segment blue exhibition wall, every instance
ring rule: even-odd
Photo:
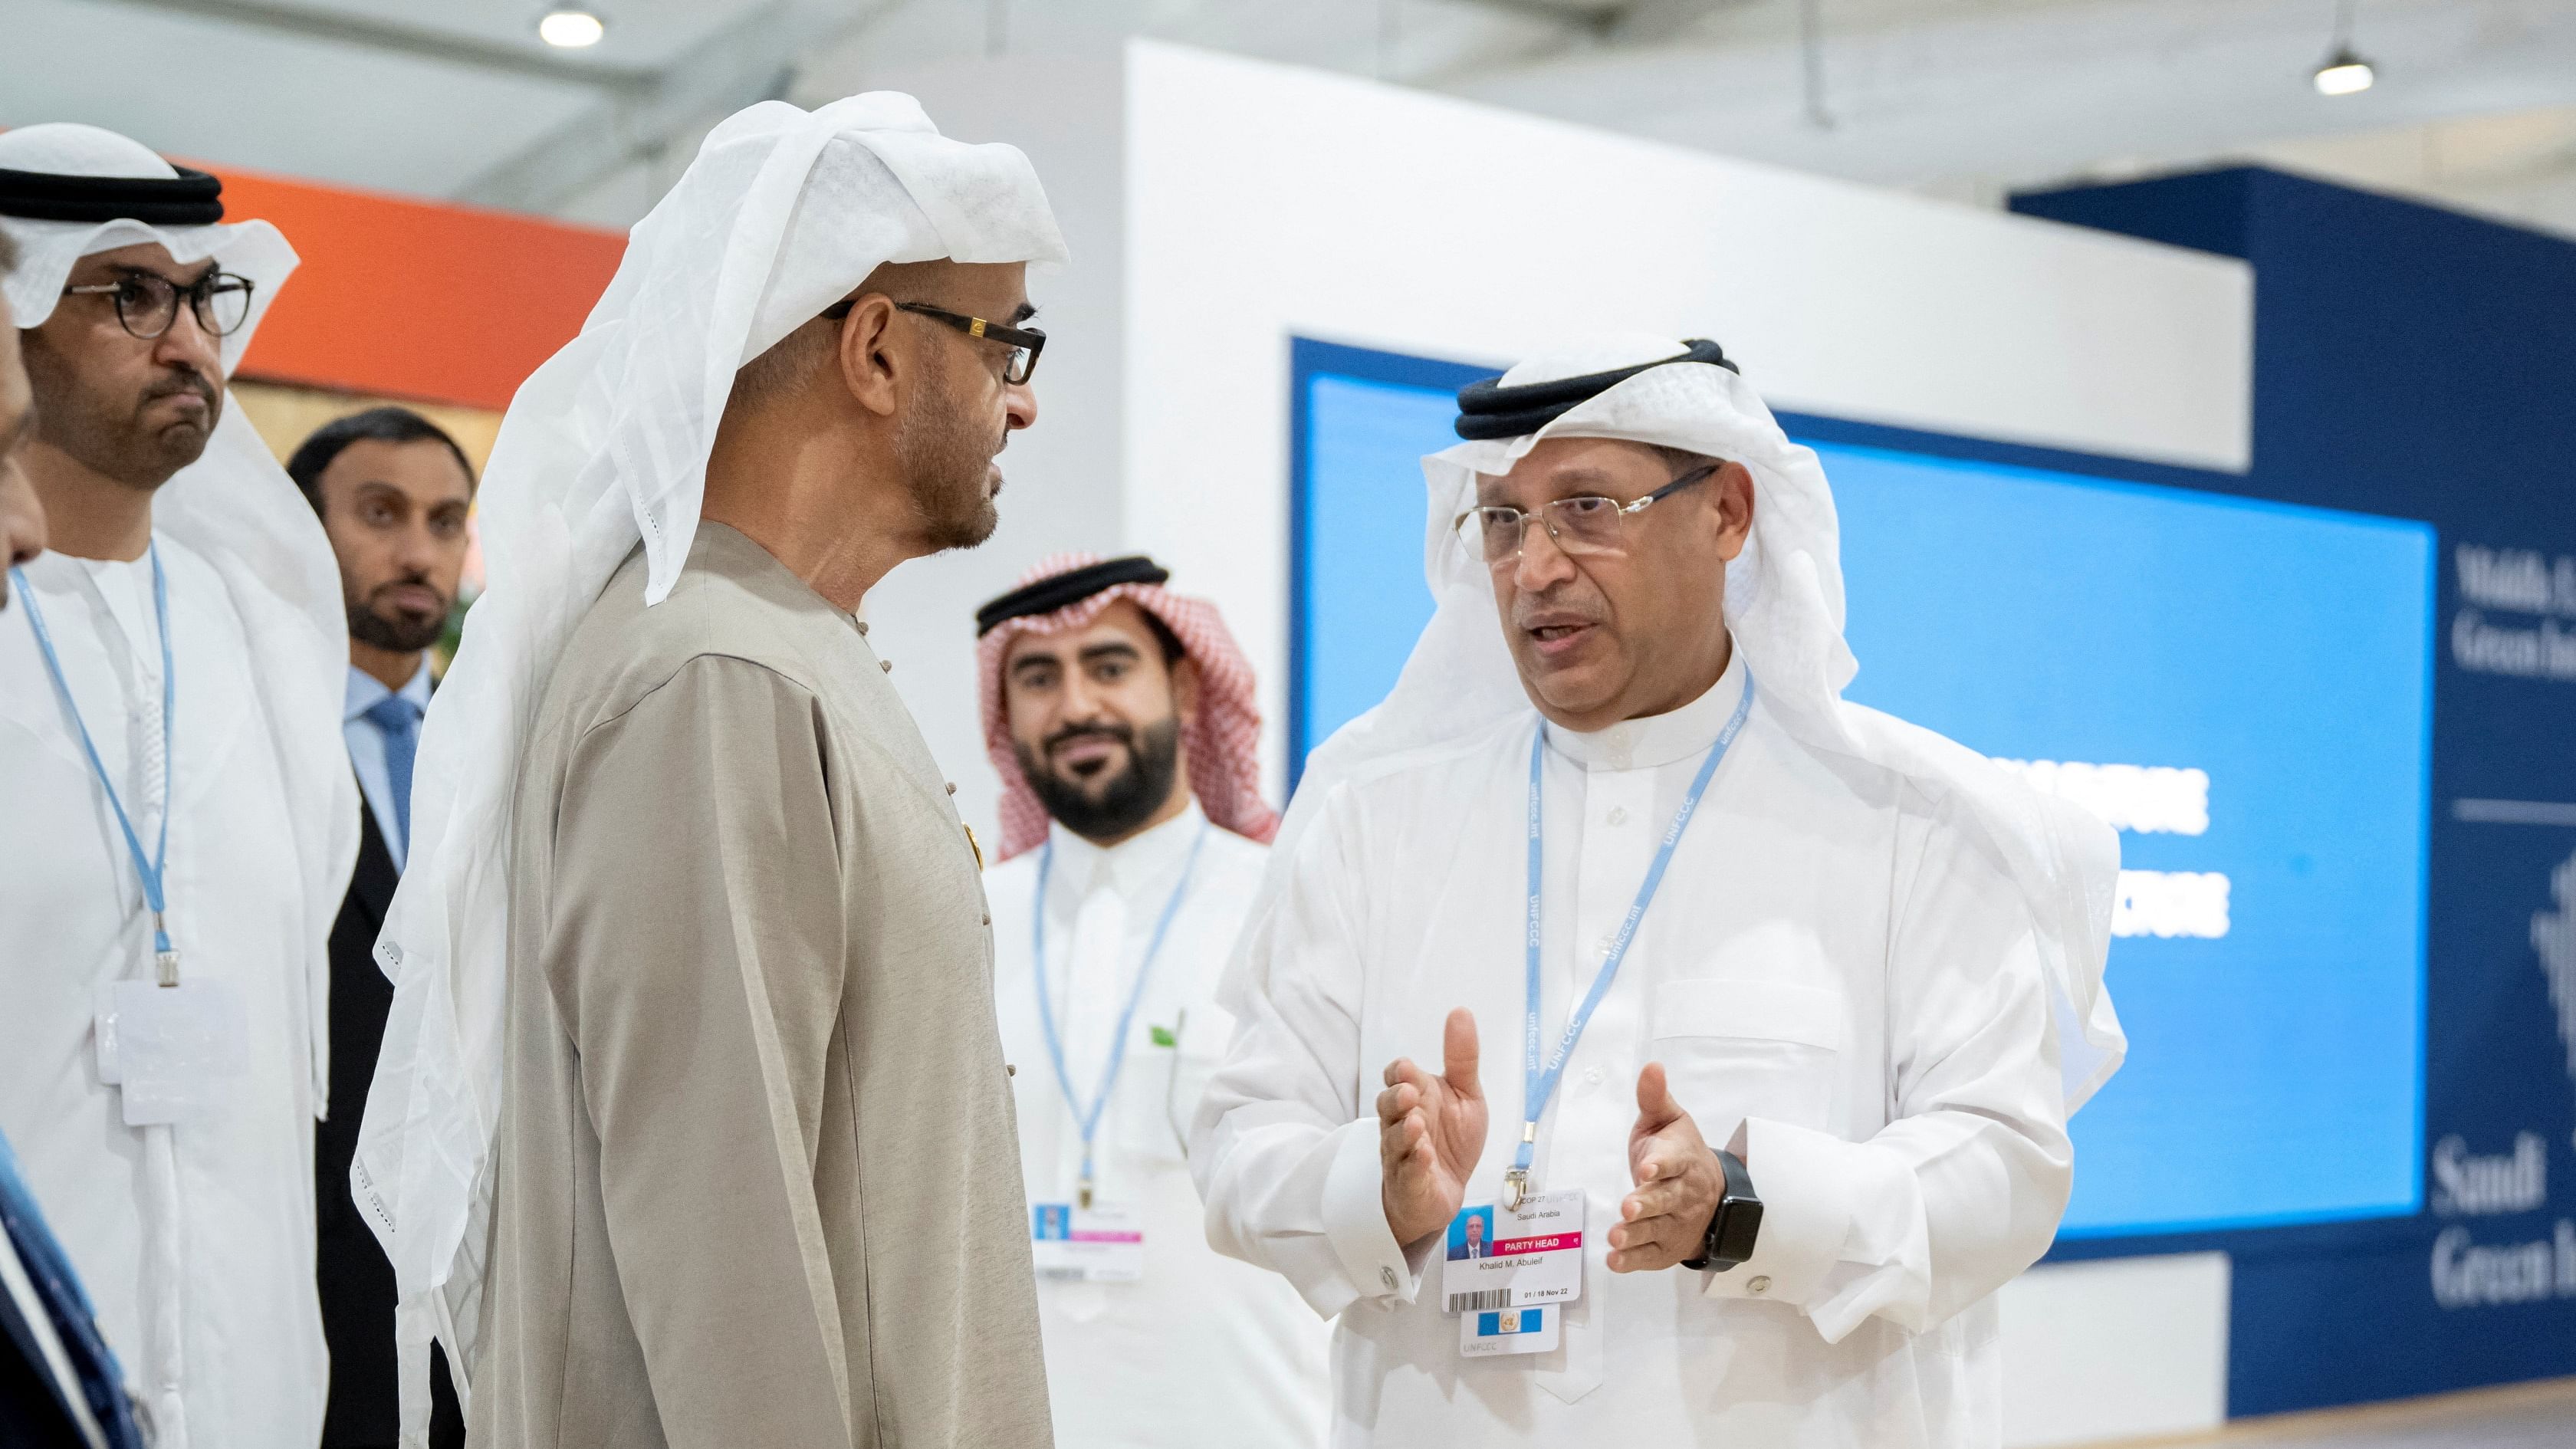
[[[2235,1256],[2229,1411],[2240,1416],[2576,1372],[2576,936],[2576,354],[2576,244],[2450,212],[2258,169],[2229,170],[2018,197],[2015,210],[2245,258],[2256,272],[2254,431],[2251,471],[2208,486],[2244,496],[2428,522],[2438,537],[2423,1103],[2424,1200],[2418,1211],[2368,1222],[2178,1239],[2172,1246],[2224,1245]]]
[[[2550,445],[2576,437],[2576,345],[2535,339],[2541,313],[2576,302],[2576,246],[2271,173],[2235,172],[2026,199],[2023,207],[2249,257],[2257,266],[2256,461],[2249,474],[2221,474],[1794,415],[1781,421],[1824,457],[1842,515],[1856,699],[1914,719],[2087,797],[2122,825],[2124,868],[2110,977],[2134,1046],[2130,1064],[2074,1123],[2082,1171],[2055,1256],[2061,1259],[2222,1248],[2236,1261],[2229,1410],[2238,1416],[2576,1371],[2576,1192],[2565,1187],[2576,1092],[2576,556],[2576,491]],[[1419,455],[1450,442],[1451,391],[1490,369],[1301,340],[1292,343],[1292,762],[1386,692],[1427,615]]]

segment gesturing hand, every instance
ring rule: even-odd
[[[1620,1203],[1620,1221],[1610,1229],[1607,1265],[1614,1272],[1656,1271],[1698,1256],[1710,1221],[1724,1192],[1724,1172],[1690,1116],[1671,1095],[1662,1064],[1648,1063],[1639,1076],[1637,1088],[1639,1115],[1630,1135],[1629,1155],[1635,1190]]]
[[[1447,1225],[1461,1209],[1466,1182],[1480,1158],[1487,1134],[1487,1106],[1478,1081],[1478,1041],[1473,1015],[1464,1007],[1451,1011],[1444,1025],[1444,1073],[1434,1076],[1407,1058],[1390,1063],[1383,1076],[1387,1086],[1376,1101],[1381,1130],[1382,1200],[1389,1226],[1399,1244],[1411,1244]]]

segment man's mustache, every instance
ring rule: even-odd
[[[371,604],[393,589],[408,586],[418,586],[428,589],[440,602],[442,610],[449,604],[449,597],[445,591],[438,588],[425,573],[414,571],[401,576],[383,581],[370,590],[369,599]]]
[[[211,381],[194,368],[182,365],[169,368],[170,375],[148,387],[141,400],[147,405],[162,398],[184,394],[193,394],[206,403],[210,409],[216,404],[216,389]]]
[[[1587,601],[1538,595],[1520,594],[1513,599],[1512,616],[1514,628],[1524,630],[1535,627],[1553,627],[1603,623],[1605,615]]]
[[[1041,744],[1044,752],[1050,756],[1062,746],[1078,740],[1090,739],[1118,743],[1133,751],[1135,742],[1133,729],[1125,725],[1087,724],[1064,727],[1046,737]]]

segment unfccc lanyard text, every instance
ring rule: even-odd
[[[1045,960],[1045,907],[1053,854],[1051,838],[1041,851],[1033,907],[1033,963],[1038,1012],[1057,1081],[1069,1109],[1073,1112],[1082,1145],[1082,1159],[1078,1187],[1078,1204],[1087,1210],[1092,1204],[1094,1185],[1094,1139],[1109,1097],[1122,1067],[1128,1036],[1151,969],[1182,903],[1209,828],[1204,822],[1193,840],[1179,878],[1157,922],[1121,1014],[1097,1092],[1086,1109],[1072,1085],[1064,1048],[1050,1005]]]
[[[78,733],[88,759],[112,809],[154,919],[155,964],[159,986],[177,987],[179,959],[165,927],[165,878],[169,825],[175,795],[170,780],[176,763],[172,748],[175,682],[165,575],[157,555],[157,544],[149,547],[155,612],[162,658],[162,706],[164,779],[163,806],[154,854],[147,859],[134,827],[83,719],[36,599],[22,569],[12,567],[10,575],[53,682]]]
[[[1507,1206],[1516,1210],[1527,1197],[1538,1124],[1561,1078],[1566,1062],[1612,983],[1667,870],[1679,841],[1725,754],[1747,720],[1754,698],[1754,681],[1748,667],[1740,700],[1695,774],[1625,918],[1591,984],[1544,1063],[1540,1056],[1543,842],[1542,770],[1546,733],[1543,723],[1534,736],[1529,762],[1527,904],[1525,951],[1526,1016],[1523,1036],[1525,1061],[1524,1122],[1512,1167],[1506,1172]]]

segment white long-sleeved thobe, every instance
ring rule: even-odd
[[[1282,1272],[1319,1311],[1341,1315],[1333,1352],[1336,1445],[1965,1446],[2000,1440],[1994,1291],[2045,1251],[2068,1196],[2072,1163],[2046,989],[2021,895],[1951,802],[1887,769],[1793,739],[1757,698],[1540,1125],[1534,1188],[1586,1193],[1584,1296],[1564,1314],[1562,1347],[1540,1355],[1462,1359],[1457,1319],[1442,1313],[1437,1238],[1399,1246],[1384,1220],[1375,1100],[1387,1062],[1406,1056],[1439,1070],[1444,1015],[1462,1004],[1477,1018],[1490,1127],[1466,1202],[1496,1202],[1522,1121],[1526,800],[1533,713],[1460,745],[1394,758],[1337,786],[1298,848],[1276,915],[1246,945],[1244,1027],[1203,1102],[1192,1150],[1217,1247]],[[1688,783],[1744,688],[1741,656],[1705,696],[1678,711],[1589,733],[1546,727],[1542,1040],[1552,1044],[1626,913]],[[1640,1069],[1664,1062],[1675,1094],[1713,1146],[1737,1142],[1766,1209],[1755,1258],[1729,1272],[1608,1273],[1606,1235],[1632,1182],[1626,1154]]]
[[[25,568],[84,720],[149,852],[168,798],[167,918],[185,980],[221,980],[239,990],[249,1023],[248,1070],[219,1120],[182,1126],[125,1126],[118,1089],[100,1081],[92,1033],[100,985],[151,974],[152,920],[118,826],[47,672],[23,606],[0,611],[0,857],[0,1125],[91,1297],[106,1336],[155,1419],[160,1449],[302,1449],[318,1440],[328,1380],[314,1281],[312,954],[319,947],[267,707],[255,685],[262,661],[217,571],[200,555],[160,533],[176,672],[172,759],[162,760],[161,659],[148,558],[123,563],[45,555]]]
[[[1087,1100],[1096,1092],[1121,1012],[1195,842],[1201,842],[1186,891],[1129,1027],[1126,1058],[1094,1137],[1097,1197],[1140,1209],[1145,1239],[1142,1282],[1038,1281],[1038,1295],[1057,1445],[1064,1449],[1189,1449],[1216,1442],[1248,1449],[1320,1449],[1326,1434],[1329,1324],[1276,1275],[1212,1252],[1185,1159],[1186,1136],[1204,1084],[1225,1051],[1234,1022],[1214,999],[1228,954],[1261,881],[1268,849],[1210,824],[1194,802],[1180,815],[1108,850],[1054,825],[1045,915],[1048,999],[1064,1041],[1072,1082]],[[1041,852],[1032,850],[994,868],[985,881],[993,915],[996,1007],[1015,1094],[1024,1187],[1031,1203],[1073,1202],[1082,1157],[1079,1127],[1056,1080],[1038,1013],[1032,924]]]

